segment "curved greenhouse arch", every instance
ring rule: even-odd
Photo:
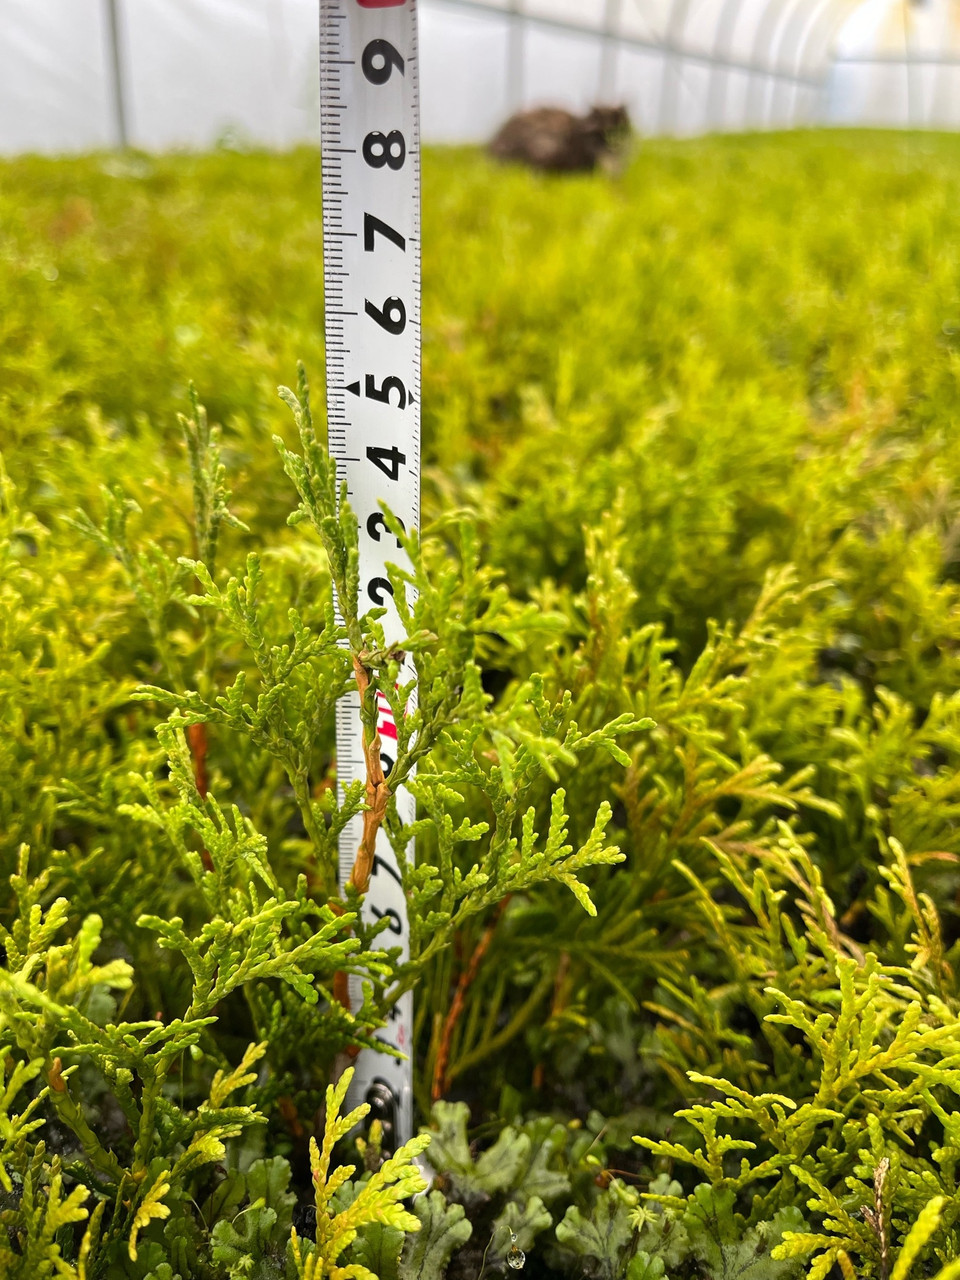
[[[624,102],[640,134],[688,134],[825,124],[960,127],[960,0],[420,0],[424,137],[433,142],[483,142],[517,108],[549,103],[580,111],[599,100]],[[144,149],[205,148],[228,136],[275,149],[318,140],[317,0],[230,0],[235,21],[225,22],[223,0],[150,0],[0,0],[0,153],[80,151],[128,143]]]

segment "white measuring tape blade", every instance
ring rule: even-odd
[[[329,446],[359,522],[360,612],[379,605],[389,609],[382,622],[388,644],[403,637],[384,569],[385,561],[405,562],[395,538],[387,531],[379,505],[382,499],[408,530],[419,525],[420,421],[420,151],[416,0],[321,0],[320,44],[326,359]],[[412,1135],[412,1063],[366,1049],[358,1056],[350,1102],[368,1101],[385,1125],[388,1146],[397,1146]],[[384,947],[400,947],[404,960],[410,955],[408,919],[396,859],[382,829],[362,916],[368,922],[386,916],[390,924],[377,940]],[[339,702],[337,718],[337,768],[340,787],[365,777],[358,695],[353,693]],[[413,993],[404,995],[377,1037],[406,1054],[411,1052]],[[339,843],[340,886],[349,880],[362,832],[361,816],[347,825]],[[397,732],[389,707],[381,696],[379,725],[386,782],[395,755]],[[402,789],[395,799],[404,822],[415,818],[414,799]],[[351,1006],[358,1009],[362,996],[360,980],[350,979]],[[406,658],[399,683],[413,679],[413,664]]]

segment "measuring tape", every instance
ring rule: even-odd
[[[359,524],[360,614],[375,606],[388,608],[382,620],[387,645],[403,637],[384,563],[405,563],[405,557],[386,525],[379,505],[382,500],[408,531],[420,524],[420,156],[416,0],[320,0],[321,121],[328,443]],[[394,1149],[412,1135],[412,1062],[365,1049],[357,1059],[349,1104],[367,1101],[384,1126],[385,1146]],[[389,925],[378,940],[386,947],[400,947],[402,961],[410,957],[408,920],[397,861],[381,827],[361,918],[370,923],[386,917]],[[366,777],[358,692],[343,697],[337,707],[337,769],[340,788]],[[412,1036],[412,992],[400,998],[377,1037],[409,1056]],[[388,786],[398,733],[386,699],[378,695],[381,762]],[[362,834],[362,814],[345,827],[339,843],[340,885],[348,883]],[[405,823],[415,819],[415,800],[403,789],[395,795],[398,814]],[[361,980],[350,978],[350,1007],[358,1009],[362,1000]],[[409,655],[404,661],[398,681],[405,685],[416,675]]]

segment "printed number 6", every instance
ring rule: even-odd
[[[406,324],[406,312],[403,303],[399,297],[393,296],[386,299],[381,310],[368,299],[365,299],[365,311],[381,328],[394,335],[398,335],[403,332]]]

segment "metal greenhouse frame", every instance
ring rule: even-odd
[[[589,101],[624,101],[639,132],[649,135],[835,124],[960,127],[960,0],[420,0],[425,92],[424,132],[429,141],[479,141],[511,110],[545,101],[581,108]],[[209,145],[232,130],[255,144],[282,147],[317,139],[316,80],[317,0],[0,0],[0,151],[81,149],[130,144],[149,149]]]
[[[923,68],[960,68],[960,6],[947,5],[943,33],[951,43],[946,49],[919,48],[911,37],[916,11],[926,7],[924,0],[896,0],[892,29],[903,31],[903,48],[899,51],[886,48],[845,54],[836,49],[837,36],[851,17],[866,6],[863,0],[712,0],[669,0],[665,6],[643,0],[605,0],[597,22],[549,13],[550,3],[521,0],[441,0],[450,7],[508,15],[511,25],[509,72],[511,104],[524,102],[522,40],[527,26],[558,29],[602,41],[598,97],[611,82],[618,48],[632,48],[661,56],[663,66],[658,115],[652,132],[670,134],[677,129],[677,102],[685,66],[705,67],[709,75],[704,115],[711,127],[756,128],[826,123],[825,96],[837,68],[886,66],[901,72],[910,110],[906,125],[927,123],[915,108],[918,93],[914,81]],[[739,118],[727,121],[727,91],[730,72],[745,74],[749,80],[745,108]],[[629,10],[649,24],[648,34],[639,34],[624,23]],[[711,29],[708,10],[713,9]]]

